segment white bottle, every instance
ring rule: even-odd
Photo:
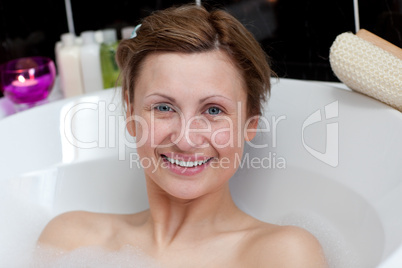
[[[60,80],[60,62],[59,58],[60,50],[62,46],[62,42],[61,41],[57,41],[55,45],[55,61],[57,74],[59,79],[56,79],[55,83],[57,83],[56,86],[56,88],[61,89],[62,92],[62,86]]]
[[[103,32],[102,30],[99,30],[95,31],[95,38],[96,42],[100,44],[103,43]]]
[[[69,33],[61,35],[62,45],[59,51],[59,63],[60,61],[59,71],[62,88],[64,95],[66,98],[79,95],[84,93],[83,87],[81,70],[80,55],[80,48],[75,44],[76,38],[74,34]]]
[[[59,53],[62,46],[62,42],[61,41],[57,41],[55,45],[55,56],[57,71],[58,69],[60,64],[59,57]]]
[[[129,26],[122,28],[121,33],[121,35],[123,40],[128,39],[130,39],[135,28],[134,26]]]
[[[102,74],[101,70],[100,55],[100,44],[97,43],[95,39],[95,31],[86,31],[81,33],[82,42],[82,46],[80,48],[81,66],[85,93],[90,92],[98,91],[103,89]]]

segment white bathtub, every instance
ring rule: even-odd
[[[243,166],[231,181],[232,192],[236,203],[245,211],[262,220],[276,223],[298,225],[311,231],[321,242],[332,267],[402,267],[402,114],[386,105],[360,94],[321,83],[282,79],[274,84],[271,97],[261,124],[265,131],[258,134],[253,143],[268,146],[257,149],[247,145]],[[54,215],[71,210],[86,210],[102,212],[130,213],[148,208],[143,173],[138,166],[134,148],[125,148],[125,144],[133,145],[124,130],[119,132],[121,106],[119,96],[114,96],[113,89],[88,95],[56,102],[8,117],[0,121],[0,238],[0,267],[25,267],[29,261],[29,254],[42,228]]]

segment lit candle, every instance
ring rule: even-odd
[[[30,58],[24,58],[13,60],[7,63],[5,68],[2,72],[2,83],[4,95],[16,104],[34,104],[42,100],[46,99],[53,85],[55,76],[55,67],[53,62],[51,59],[44,57],[34,57]]]
[[[17,79],[18,80],[13,81],[12,84],[13,86],[18,87],[24,87],[36,85],[38,82],[37,80],[33,79],[25,79],[24,76],[20,75],[19,75]]]

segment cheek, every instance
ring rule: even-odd
[[[226,129],[219,129],[215,131],[213,131],[211,138],[212,145],[216,147],[223,148],[234,145],[234,140],[235,140],[232,132],[230,129],[224,128]]]
[[[149,148],[156,148],[156,147],[166,143],[169,143],[170,139],[169,138],[172,134],[172,129],[178,128],[169,120],[150,120],[148,117],[143,124],[137,123],[137,140],[142,139],[141,144],[137,144],[138,148],[144,147]]]
[[[243,133],[244,129],[240,127],[237,123],[226,123],[214,128],[211,135],[211,142],[213,146],[216,146],[220,148],[231,147],[243,147],[244,140]]]

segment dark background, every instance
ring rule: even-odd
[[[255,36],[271,58],[274,71],[281,77],[326,81],[338,81],[331,70],[329,63],[329,49],[336,36],[347,31],[355,32],[353,5],[354,0],[225,0],[201,1],[208,8],[225,8],[241,21]],[[65,5],[64,0],[40,0],[36,1],[22,0],[0,0],[0,64],[12,59],[22,57],[40,55],[54,58],[54,47],[56,42],[60,40],[60,35],[68,31]],[[112,27],[116,29],[120,37],[121,27],[137,25],[143,17],[154,11],[191,1],[157,0],[152,1],[136,0],[115,0],[111,2],[106,2],[90,0],[71,0],[76,35],[86,30],[98,30]],[[402,48],[402,0],[359,0],[360,16],[360,26],[372,32]]]

